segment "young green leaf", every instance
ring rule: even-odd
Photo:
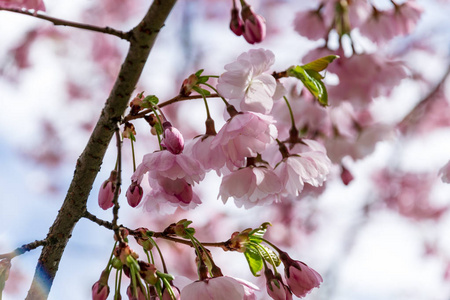
[[[158,97],[154,95],[148,95],[150,96],[146,96],[143,101],[144,103],[147,102],[148,102],[154,105],[157,105],[159,101]]]
[[[271,249],[265,246],[260,244],[259,247],[263,248],[261,251],[262,254],[264,259],[271,264],[275,263],[275,267],[279,266],[281,262],[277,254]]]
[[[293,66],[287,70],[289,76],[298,78],[311,93],[319,102],[323,106],[328,106],[328,97],[327,92],[325,86],[321,80],[314,78],[321,75],[313,70],[309,72],[300,66]]]
[[[199,93],[200,95],[205,96],[209,96],[211,93],[207,90],[201,88],[197,86],[194,86],[192,89]]]
[[[302,66],[303,69],[306,70],[311,70],[317,72],[323,71],[323,70],[327,68],[329,64],[335,60],[337,58],[339,58],[339,56],[335,55],[330,55],[318,59],[308,63]]]
[[[257,273],[262,270],[263,266],[263,260],[258,251],[253,247],[255,246],[248,245],[244,254],[247,260],[250,269],[253,275],[257,277],[261,275],[259,274]]]

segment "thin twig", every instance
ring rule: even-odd
[[[203,96],[201,95],[183,96],[178,95],[174,97],[173,98],[159,104],[158,105],[159,108],[181,101],[197,99],[201,99]],[[142,111],[135,115],[128,115],[123,119],[122,123],[135,119],[143,118],[145,115],[152,112],[152,109],[147,109]],[[220,96],[217,94],[212,94],[205,97],[208,98],[216,98]]]
[[[117,225],[118,217],[120,206],[118,202],[119,193],[121,188],[121,182],[122,184],[121,178],[122,166],[121,168],[122,162],[122,141],[121,137],[119,124],[117,124],[115,131],[116,138],[117,154],[117,178],[116,178],[114,194],[113,201],[114,206],[113,207],[113,219],[112,221],[113,229],[117,238],[121,242],[123,242],[121,235],[119,233],[119,228]]]
[[[162,232],[153,232],[152,238],[157,238],[164,239],[170,241],[187,245],[193,247],[192,242],[188,240],[183,239],[170,236]],[[86,210],[83,217],[92,221],[93,222],[110,230],[113,230],[113,223],[100,219]],[[227,242],[201,242],[202,245],[209,247],[219,247],[225,250],[232,250],[227,246]],[[140,236],[140,231],[134,230],[122,225],[118,225],[119,228],[123,228],[128,230],[129,234],[134,236],[136,235]]]
[[[19,9],[7,8],[0,8],[2,10],[21,14],[41,19],[52,22],[56,26],[65,26],[103,33],[113,35],[125,40],[130,41],[131,37],[131,32],[125,32],[114,29],[110,27],[100,27],[92,25],[82,23],[74,22],[52,17],[41,14]]]
[[[20,247],[9,253],[4,254],[0,254],[0,259],[8,259],[10,260],[15,257],[23,254],[26,252],[36,249],[37,247],[45,245],[48,242],[45,240],[36,240],[36,241],[23,245]]]

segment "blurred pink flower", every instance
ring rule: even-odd
[[[229,119],[214,138],[211,144],[211,151],[215,151],[215,147],[220,147],[224,153],[227,159],[226,163],[228,168],[232,170],[236,167],[242,167],[246,157],[255,157],[260,153],[266,149],[269,144],[273,142],[277,135],[276,127],[272,124],[274,123],[273,117],[251,112],[240,113]]]
[[[230,100],[230,103],[234,105],[239,110],[248,110],[266,114],[271,111],[273,104],[273,97],[277,86],[276,81],[273,76],[264,72],[268,71],[274,62],[274,55],[270,50],[258,49],[253,49],[240,55],[235,62],[225,65],[226,72],[219,77],[217,87],[218,92],[224,97]]]
[[[442,176],[441,178],[443,182],[448,183],[450,183],[450,160],[447,164],[442,167],[439,171],[439,175]]]
[[[243,285],[232,277],[220,276],[221,277],[209,278],[202,281],[196,281],[188,285],[182,289],[181,294],[181,299],[186,300],[244,300],[245,293]]]
[[[314,287],[319,287],[323,280],[320,274],[302,262],[292,260],[287,253],[283,252],[279,255],[281,260],[285,266],[285,272],[287,285],[289,286],[293,294],[300,298],[306,296]]]
[[[233,197],[235,202],[238,207],[250,208],[256,205],[264,205],[269,204],[277,200],[278,194],[282,188],[282,183],[273,170],[271,170],[265,167],[245,167],[224,176],[220,188],[219,195],[225,204],[229,197]]]
[[[45,5],[43,1],[41,0],[0,0],[0,7],[6,8],[21,9],[28,9],[26,10],[32,9],[36,11],[41,10],[41,11],[45,11]]]
[[[169,151],[173,154],[179,154],[183,151],[184,147],[184,140],[182,135],[179,130],[172,126],[170,122],[167,121],[163,123],[164,137],[161,143],[162,147],[163,146]]]
[[[283,193],[286,193],[298,196],[303,189],[305,183],[308,183],[316,187],[322,185],[330,171],[331,165],[331,161],[327,156],[325,148],[318,142],[311,140],[304,139],[303,141],[307,146],[306,151],[302,152],[294,151],[299,148],[297,145],[290,151],[298,154],[292,154],[281,161],[275,169],[275,171],[285,188]]]
[[[320,10],[306,10],[297,12],[295,16],[294,23],[294,28],[296,32],[305,37],[311,40],[316,40],[320,39],[325,38],[328,33],[328,30],[324,22],[322,15]]]
[[[412,32],[421,16],[422,10],[414,1],[406,1],[405,3],[396,6],[388,10],[378,10],[374,8],[372,14],[360,28],[360,32],[376,43],[380,44],[389,41],[396,36],[402,35],[406,35]]]

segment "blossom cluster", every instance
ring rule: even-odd
[[[217,133],[211,125],[207,125],[206,133],[185,144],[182,134],[166,120],[162,126],[161,150],[146,154],[131,178],[133,185],[139,186],[146,173],[151,190],[144,198],[144,207],[149,211],[170,212],[177,207],[185,209],[195,208],[201,201],[194,191],[193,186],[203,180],[206,172],[213,170],[223,177],[219,192],[219,197],[225,202],[231,197],[239,207],[249,208],[258,205],[264,205],[279,201],[287,195],[298,196],[306,183],[316,187],[322,185],[330,171],[331,163],[324,146],[313,140],[291,137],[289,150],[280,139],[289,129],[283,126],[277,127],[277,121],[271,113],[275,101],[282,97],[285,90],[280,82],[268,73],[275,60],[274,55],[270,50],[256,49],[241,54],[236,61],[225,66],[225,72],[220,76],[216,87],[220,96],[227,100],[227,110],[230,117]],[[202,80],[190,78],[190,88],[183,85],[182,90],[188,91]]]

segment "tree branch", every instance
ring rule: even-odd
[[[23,10],[19,9],[7,8],[0,8],[0,12],[2,10],[12,12],[29,16],[41,19],[52,22],[56,26],[65,26],[77,28],[97,32],[103,33],[116,36],[122,39],[130,41],[131,36],[131,32],[124,32],[108,27],[100,27],[92,25],[81,23],[69,21],[48,16],[41,14]]]
[[[100,169],[105,154],[117,124],[124,112],[131,95],[138,81],[158,34],[171,10],[175,4],[177,0],[155,0],[141,22],[131,32],[130,45],[128,53],[125,59],[98,121],[83,152],[77,161],[73,178],[63,204],[46,238],[47,242],[43,249],[38,262],[32,284],[27,296],[26,300],[36,300],[47,299],[49,292],[58,269],[61,258],[74,227],[86,211],[86,203],[94,181]]]
[[[15,257],[23,254],[34,249],[35,249],[40,246],[44,246],[46,244],[46,240],[36,240],[36,241],[23,245],[22,246],[17,248],[13,251],[9,253],[4,254],[0,254],[0,259],[10,259],[10,260]]]

